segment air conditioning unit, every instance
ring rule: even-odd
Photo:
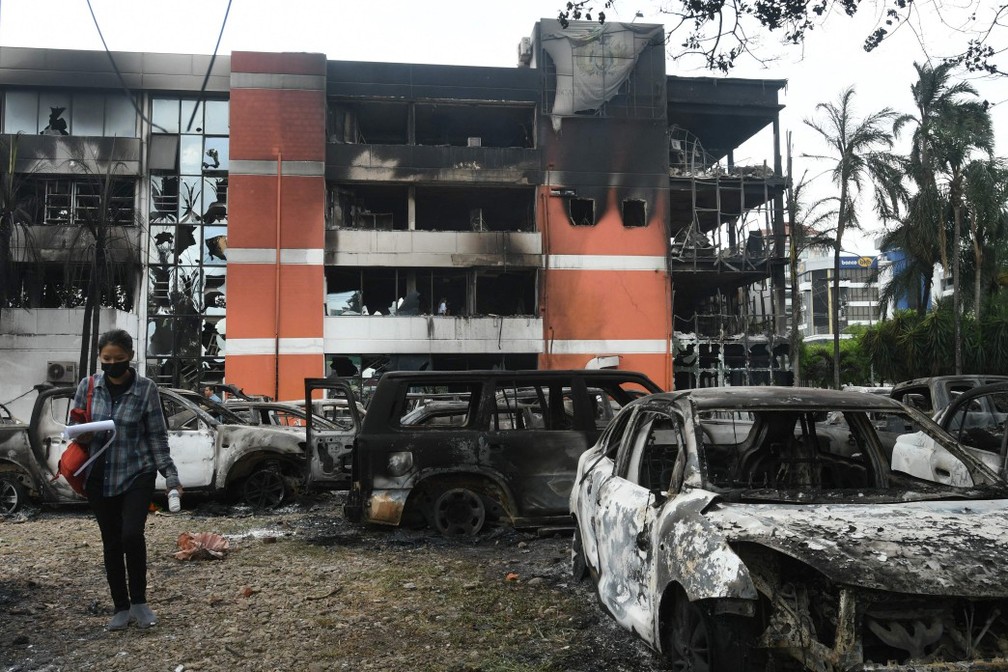
[[[46,377],[47,382],[56,383],[73,384],[77,382],[77,363],[72,361],[51,361],[47,362]]]

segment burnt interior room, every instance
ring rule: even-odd
[[[476,104],[434,104],[416,103],[415,108],[415,136],[417,145],[450,146],[476,146],[493,147],[532,148],[535,144],[534,108],[530,106],[515,106]]]
[[[335,143],[402,145],[409,144],[409,104],[405,102],[365,101],[346,101],[334,100],[329,103],[327,111],[327,141]]]
[[[535,304],[537,291],[535,270],[503,272],[489,269],[475,271],[475,309],[477,315],[499,315],[504,316],[531,315],[535,313]]]
[[[377,311],[388,316],[392,303],[404,299],[403,306],[397,307],[396,314],[439,314],[440,304],[444,302],[447,316],[493,315],[510,316],[534,314],[536,309],[537,278],[535,269],[520,271],[500,271],[495,269],[326,267],[327,294],[335,298],[330,314],[353,315],[362,314],[365,308],[370,316]]]
[[[480,188],[468,187],[418,187],[415,194],[416,204],[416,230],[441,231],[534,231],[534,188]]]
[[[409,193],[407,185],[369,185],[330,185],[327,194],[327,208],[326,219],[328,228],[349,228],[375,230],[408,230],[408,203]]]

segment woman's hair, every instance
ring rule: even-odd
[[[113,329],[102,334],[99,338],[97,346],[99,352],[107,345],[111,344],[119,347],[129,353],[133,353],[133,340],[129,333],[121,329]]]

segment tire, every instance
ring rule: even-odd
[[[251,473],[244,481],[242,487],[242,501],[253,508],[274,508],[280,505],[286,498],[288,494],[287,484],[280,470],[274,466],[265,466]]]
[[[661,637],[662,654],[669,663],[669,669],[676,671],[719,672],[731,672],[757,670],[765,661],[764,652],[754,648],[755,636],[755,619],[726,614],[713,617],[705,605],[689,601],[683,590],[677,586],[673,595],[667,597],[673,601],[667,608],[664,604]]]
[[[446,490],[437,497],[433,505],[432,518],[435,528],[444,536],[474,536],[482,530],[486,517],[486,508],[480,495],[467,488],[460,487]]]
[[[572,577],[575,582],[582,582],[589,574],[587,563],[584,554],[581,532],[576,520],[575,524],[571,548],[571,573]]]
[[[0,515],[8,515],[16,512],[23,507],[27,500],[27,491],[14,472],[4,472],[0,474]]]

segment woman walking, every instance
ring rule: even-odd
[[[167,480],[167,489],[181,489],[176,468],[169,454],[167,431],[156,385],[152,380],[138,375],[129,365],[134,355],[132,337],[120,328],[102,334],[98,342],[101,373],[95,374],[91,411],[91,421],[114,420],[117,432],[111,444],[89,467],[85,484],[85,494],[100,527],[105,570],[114,607],[114,615],[106,626],[107,630],[123,630],[133,621],[142,629],[156,625],[156,616],[147,604],[146,591],[147,556],[144,528],[158,470]],[[78,386],[73,405],[80,409],[86,408],[89,383],[86,378]],[[91,449],[96,451],[108,439],[99,433],[92,438]]]

